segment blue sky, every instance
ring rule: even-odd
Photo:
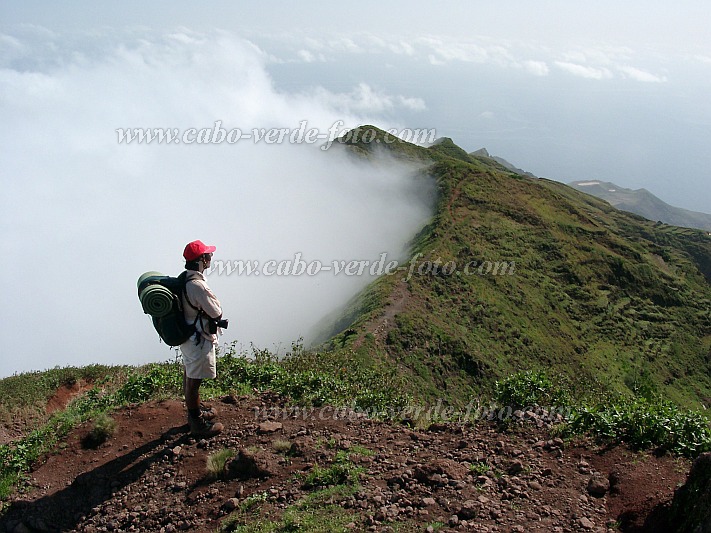
[[[132,283],[146,269],[177,273],[183,244],[195,238],[216,243],[224,259],[283,259],[298,252],[323,260],[377,258],[385,250],[396,257],[429,214],[427,203],[412,190],[412,169],[384,165],[374,173],[320,152],[316,146],[239,143],[228,146],[120,146],[117,128],[205,128],[219,120],[228,128],[295,128],[303,121],[323,132],[339,120],[347,127],[369,122],[384,128],[431,128],[471,152],[482,147],[537,175],[561,181],[603,179],[631,188],[645,187],[671,204],[709,212],[711,153],[711,33],[711,6],[705,2],[535,2],[359,2],[356,7],[334,2],[212,2],[201,6],[192,2],[30,2],[0,3],[0,156],[3,162],[0,237],[4,250],[21,250],[24,264],[3,281],[2,291],[13,304],[0,313],[0,334],[10,339],[33,324],[23,355],[3,347],[0,374],[58,365],[163,360],[169,352],[156,341],[137,305]],[[236,326],[225,340],[284,347],[358,290],[368,279],[213,279]]]

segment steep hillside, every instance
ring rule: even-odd
[[[185,421],[180,360],[136,367],[63,368],[0,379],[0,531],[159,531],[163,532],[350,531],[635,531],[666,532],[684,516],[683,532],[694,531],[707,497],[694,498],[700,483],[692,476],[678,495],[692,456],[708,462],[711,432],[707,416],[678,409],[653,393],[691,405],[709,398],[710,290],[710,240],[705,233],[648,222],[559,183],[523,177],[490,160],[466,153],[446,138],[426,150],[366,126],[341,141],[342,148],[365,160],[385,149],[437,183],[436,215],[414,240],[412,261],[371,285],[338,320],[325,351],[306,350],[297,342],[283,358],[254,347],[248,352],[226,346],[217,359],[218,377],[203,384],[203,397],[212,399],[225,432],[207,441],[190,437]],[[629,401],[610,394],[588,402],[573,393],[636,393]],[[544,374],[569,382],[559,387]]]
[[[415,393],[425,399],[441,398],[456,404],[466,403],[470,396],[489,388],[495,379],[519,370],[542,369],[568,377],[581,391],[659,393],[688,406],[711,400],[711,238],[704,232],[664,225],[613,208],[607,203],[556,182],[519,176],[493,161],[470,155],[447,138],[426,149],[390,139],[374,128],[365,127],[342,141],[343,147],[363,157],[374,151],[388,150],[392,155],[427,162],[425,171],[436,180],[439,193],[436,215],[414,240],[412,263],[393,274],[381,278],[352,304],[335,328],[337,333],[329,345],[336,350],[353,350],[358,361],[386,360],[409,380]]]
[[[613,183],[597,181],[576,181],[569,184],[573,188],[600,198],[608,202],[619,209],[637,214],[653,221],[658,221],[683,227],[696,228],[711,232],[711,215],[692,211],[672,206],[666,203],[645,189],[634,190],[617,186]]]

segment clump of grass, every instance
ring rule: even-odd
[[[182,388],[182,373],[177,362],[162,364],[150,364],[131,372],[123,385],[115,392],[113,401],[118,404],[142,403],[152,398],[162,398],[179,395]]]
[[[271,531],[275,531],[275,524],[269,520],[265,523],[260,520],[252,526],[247,525],[247,522],[258,516],[260,508],[267,500],[267,493],[262,492],[253,494],[244,499],[236,510],[223,520],[218,529],[218,533],[237,531],[245,532],[250,531],[258,532]]]
[[[471,464],[469,470],[473,473],[479,475],[484,475],[491,470],[491,466],[484,461],[478,461]]]
[[[238,531],[244,533],[286,532],[307,531],[315,533],[331,533],[335,531],[347,531],[347,524],[354,521],[354,516],[341,507],[338,503],[352,496],[357,489],[353,486],[339,485],[310,492],[303,498],[287,507],[279,518],[273,518],[259,516],[259,505],[265,501],[266,497],[262,494],[253,495],[246,499],[237,510],[223,521],[218,532]]]
[[[348,452],[349,456],[354,454],[363,456],[367,457],[371,457],[375,455],[374,451],[360,445],[354,445],[348,448]]]
[[[316,464],[310,472],[304,476],[303,481],[304,488],[308,489],[316,487],[324,487],[347,484],[354,485],[358,483],[360,473],[365,469],[358,467],[351,462],[349,453],[345,451],[337,452],[331,465],[327,467],[322,467]]]
[[[281,439],[275,439],[272,443],[272,448],[274,452],[282,455],[286,455],[290,452],[292,448],[292,444],[289,440]]]
[[[82,440],[82,446],[85,448],[96,448],[104,443],[116,433],[117,427],[117,422],[106,413],[100,413],[95,418],[92,428],[86,436]]]
[[[225,473],[225,468],[228,461],[236,456],[236,451],[232,449],[226,448],[208,455],[206,462],[206,467],[209,479],[217,479],[223,477]]]

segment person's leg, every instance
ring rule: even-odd
[[[191,434],[195,436],[210,437],[219,434],[224,428],[223,424],[210,422],[215,414],[213,409],[203,411],[201,407],[199,389],[203,378],[214,378],[216,374],[214,362],[214,357],[209,357],[214,351],[213,345],[206,343],[199,345],[188,344],[180,346],[183,352],[184,364],[183,387]],[[191,378],[190,375],[201,376],[200,378]]]
[[[188,412],[192,415],[199,416],[200,408],[200,397],[199,390],[202,380],[198,379],[189,378],[184,374],[184,389],[185,401]]]

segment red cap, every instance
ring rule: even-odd
[[[213,252],[217,249],[215,246],[211,246],[205,245],[201,240],[197,240],[191,242],[187,244],[184,250],[183,255],[186,261],[194,261],[204,254]]]

